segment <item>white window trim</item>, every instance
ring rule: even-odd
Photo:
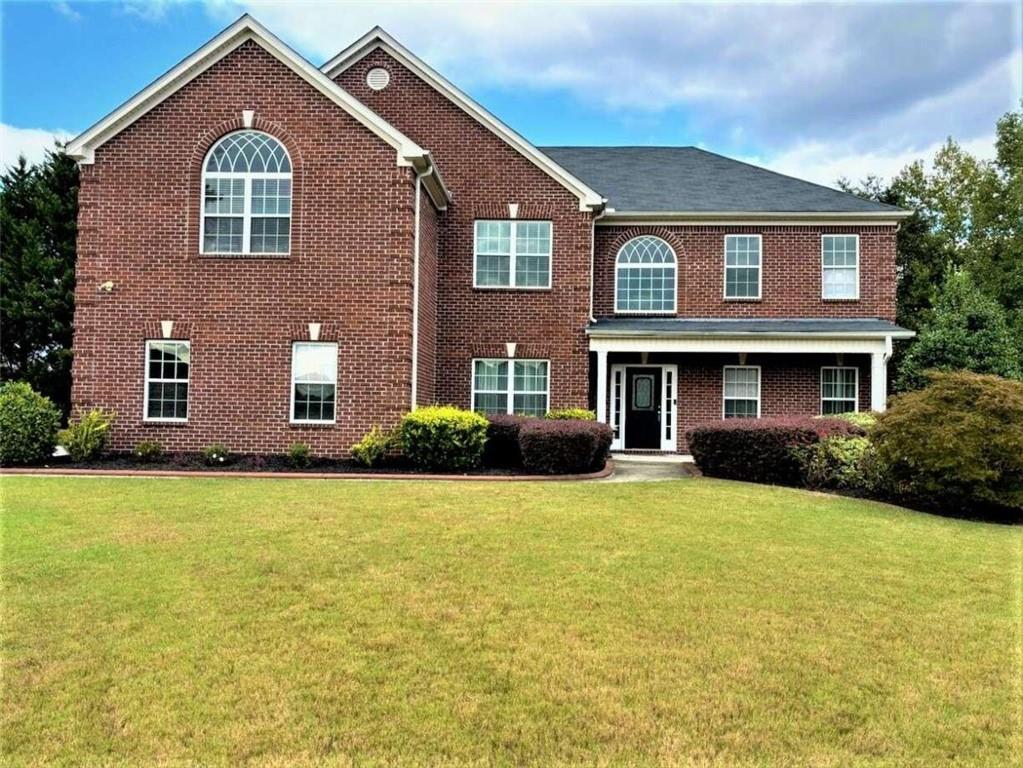
[[[339,352],[337,342],[323,342],[304,340],[306,341],[293,341],[291,347],[290,393],[289,416],[289,423],[301,425],[332,425],[337,423],[338,399],[338,372]],[[295,357],[296,349],[298,345],[315,346],[330,346],[334,348],[335,359],[334,378],[335,395],[334,400],[334,416],[331,420],[321,419],[294,419],[295,408],[294,410],[296,384],[307,383],[321,384],[325,382],[308,382],[295,380]]]
[[[505,291],[514,290],[529,291],[550,290],[552,286],[553,270],[554,230],[553,221],[541,219],[473,219],[473,289]],[[525,286],[516,285],[514,281],[516,276],[516,230],[519,223],[529,224],[538,223],[547,223],[550,228],[550,249],[548,253],[548,279],[545,285]],[[478,222],[510,222],[509,285],[478,285],[477,271],[478,259]],[[526,254],[532,256],[539,254]],[[498,254],[486,254],[490,256]]]
[[[203,159],[200,195],[199,255],[224,256],[249,256],[275,258],[290,257],[293,232],[294,184],[291,185],[291,201],[288,215],[289,225],[288,250],[284,252],[252,252],[250,239],[252,218],[286,218],[278,214],[251,214],[252,180],[292,179],[293,172],[264,172],[260,173],[240,172],[206,171],[209,157],[222,141],[233,133],[252,132],[252,129],[244,129],[223,135],[210,147]],[[207,179],[244,179],[242,224],[242,251],[207,251],[205,247],[206,195],[206,183]],[[290,154],[282,141],[270,134],[266,134],[279,143],[288,159],[289,165],[294,168]],[[226,215],[218,214],[209,214],[213,218],[238,218],[237,214]]]
[[[821,235],[820,248],[820,261],[821,269],[820,273],[821,287],[821,298],[825,301],[858,301],[860,298],[860,238],[858,234],[827,233]],[[856,247],[855,286],[855,295],[851,297],[831,297],[825,296],[825,281],[824,279],[825,269],[849,269],[849,267],[825,267],[824,262],[824,242],[826,237],[855,237]]]
[[[856,366],[822,366],[820,373],[820,390],[819,407],[820,415],[824,415],[824,401],[847,401],[849,398],[837,398],[833,397],[825,398],[824,393],[824,372],[828,370],[854,370],[854,376],[855,386],[854,407],[853,412],[859,412],[859,387],[860,383],[859,376],[859,368]]]
[[[614,262],[614,278],[615,282],[614,299],[614,315],[677,315],[678,295],[678,278],[679,272],[677,254],[672,246],[662,238],[652,235],[648,236],[664,243],[672,255],[673,261],[672,265],[675,271],[673,299],[672,308],[663,310],[627,310],[619,309],[620,287],[619,282],[619,268],[631,269],[654,268],[659,265],[645,264],[619,264],[618,260],[623,249],[631,242],[639,237],[644,237],[644,234],[629,238],[616,252]]]
[[[761,418],[762,391],[762,373],[761,366],[757,365],[725,365],[722,370],[722,405],[721,409],[722,419],[725,419],[726,407],[727,400],[745,400],[753,398],[730,398],[726,397],[726,371],[734,369],[755,369],[757,372],[757,395],[756,399],[757,405],[756,418]]]
[[[514,397],[516,393],[514,389],[514,362],[543,362],[547,365],[546,389],[543,393],[546,398],[548,413],[550,409],[550,389],[552,373],[550,360],[539,358],[496,358],[472,358],[470,374],[471,380],[470,411],[476,412],[476,394],[503,394],[507,395],[506,414],[514,416]],[[477,362],[493,363],[498,362],[509,362],[507,390],[476,390],[475,367]],[[517,394],[528,394],[532,395],[541,394],[541,392],[525,391]]]
[[[144,388],[143,409],[142,413],[144,422],[161,423],[187,423],[190,410],[191,389],[190,384],[192,366],[191,359],[191,344],[189,339],[149,339],[145,341],[144,354]],[[189,351],[188,378],[183,380],[177,379],[151,378],[149,374],[150,358],[150,346],[156,343],[170,343],[186,345]],[[149,383],[172,383],[189,385],[186,397],[186,414],[185,418],[173,417],[152,417],[148,415],[149,393]]]
[[[762,234],[737,234],[725,234],[723,244],[723,298],[727,301],[757,301],[762,299],[763,265],[763,249]],[[755,296],[727,296],[727,273],[730,268],[727,262],[728,250],[728,240],[735,237],[757,238],[758,242],[758,252],[759,264],[757,268],[758,272],[757,292]],[[749,267],[731,267],[736,269]]]

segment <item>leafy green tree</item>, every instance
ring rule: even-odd
[[[908,350],[901,362],[897,384],[903,390],[920,388],[927,384],[926,372],[932,370],[951,371],[964,370],[1016,379],[1023,378],[1019,351],[1007,322],[1005,311],[998,302],[983,292],[966,270],[950,271],[942,284],[931,318],[920,331],[918,339]]]
[[[0,176],[0,315],[0,376],[5,380],[22,380],[53,400],[67,416],[70,407],[72,322],[74,306],[74,277],[77,230],[78,171],[76,163],[58,146],[37,166],[29,166],[22,156],[16,165]]]

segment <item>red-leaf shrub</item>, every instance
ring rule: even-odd
[[[522,456],[519,446],[519,433],[522,425],[538,419],[520,415],[494,414],[488,416],[487,441],[485,445],[483,462],[486,467],[522,468]]]
[[[696,463],[704,475],[754,482],[793,485],[801,484],[801,466],[793,448],[816,443],[825,437],[863,435],[863,429],[842,419],[798,417],[722,420],[696,426],[687,432],[688,445]]]
[[[611,429],[605,424],[591,421],[571,420],[530,420],[519,427],[519,445],[524,466],[530,472],[540,474],[573,474],[596,471],[604,466],[612,438]]]

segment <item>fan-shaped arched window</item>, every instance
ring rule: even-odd
[[[226,135],[211,148],[203,163],[202,253],[209,254],[288,254],[290,249],[291,200],[291,162],[285,147],[271,135],[251,130],[243,130]]]
[[[619,250],[616,261],[616,274],[615,311],[625,313],[674,313],[676,308],[676,260],[674,250],[663,240],[654,236],[644,235],[629,240]]]

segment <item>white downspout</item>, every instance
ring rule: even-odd
[[[425,173],[417,173],[415,181],[414,234],[414,245],[412,309],[412,341],[411,364],[411,399],[410,410],[414,411],[417,407],[418,383],[418,344],[419,322],[419,274],[420,252],[420,220],[421,180]]]
[[[595,241],[596,221],[606,215],[608,211],[605,206],[598,215],[597,213],[591,220],[591,246],[590,263],[589,286],[589,319],[592,323],[595,319],[594,314],[594,296],[595,278],[594,274],[595,266]]]

